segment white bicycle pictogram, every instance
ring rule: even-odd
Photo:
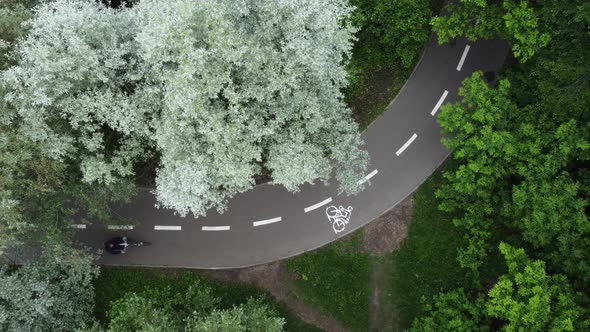
[[[350,219],[353,208],[350,206],[346,208],[342,206],[337,206],[332,205],[326,208],[326,214],[329,220],[332,224],[333,230],[334,228],[335,233],[343,232]]]

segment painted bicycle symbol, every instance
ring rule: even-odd
[[[350,206],[346,208],[342,206],[337,207],[333,205],[326,208],[326,214],[329,220],[332,224],[333,230],[334,228],[335,233],[343,232],[350,219],[353,208]]]

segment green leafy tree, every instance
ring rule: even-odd
[[[158,305],[152,300],[134,293],[131,294],[113,303],[109,312],[110,322],[108,331],[155,331],[169,331],[178,330],[177,322],[172,319],[167,311],[158,307]]]
[[[24,265],[11,273],[5,266],[0,271],[0,330],[5,331],[70,331],[83,327],[91,321],[94,302],[94,295],[92,282],[98,273],[98,268],[92,265],[92,258],[85,253],[59,245],[55,246],[45,246],[42,256],[39,259]]]
[[[459,217],[453,222],[466,230],[467,245],[459,252],[460,264],[476,273],[489,248],[487,242],[495,225],[503,225],[520,231],[524,239],[543,252],[546,260],[556,264],[562,264],[566,273],[579,275],[586,279],[590,277],[588,261],[590,226],[585,210],[587,203],[579,197],[579,185],[573,181],[568,171],[573,160],[586,158],[589,145],[586,124],[580,125],[574,120],[554,119],[551,126],[527,115],[536,107],[529,105],[521,109],[510,98],[510,83],[503,79],[496,89],[489,88],[482,80],[479,73],[475,73],[463,83],[459,93],[464,99],[459,103],[444,106],[438,119],[444,133],[449,136],[442,140],[446,146],[455,150],[453,157],[458,163],[457,167],[445,172],[446,183],[437,193],[443,210],[457,212]]]
[[[57,0],[41,4],[28,24],[29,34],[18,46],[18,64],[3,73],[4,86],[9,91],[4,98],[13,110],[5,119],[24,137],[38,144],[44,157],[67,162],[80,173],[83,182],[110,185],[133,178],[135,165],[152,158],[159,159],[155,192],[160,206],[174,209],[181,214],[203,215],[212,207],[222,212],[229,197],[253,188],[254,176],[266,169],[272,173],[273,182],[295,192],[301,184],[328,180],[333,169],[342,191],[353,193],[361,189],[358,180],[366,169],[369,155],[360,149],[361,141],[357,126],[342,101],[341,89],[347,85],[344,63],[351,51],[354,28],[346,24],[352,10],[344,0],[325,2],[298,0],[293,2],[154,0],[143,0],[131,8],[111,9],[91,0]]]
[[[505,322],[502,328],[503,331],[578,331],[587,330],[590,326],[590,321],[587,316],[588,312],[574,302],[575,295],[564,275],[555,275],[551,276],[546,273],[544,261],[532,261],[528,259],[523,249],[516,249],[504,243],[500,243],[500,250],[504,256],[508,269],[508,274],[500,277],[498,281],[488,293],[489,298],[486,304],[486,311],[489,317],[498,319]]]
[[[522,62],[526,62],[540,49],[546,46],[550,40],[550,34],[541,32],[538,26],[538,19],[534,9],[529,5],[529,1],[513,0],[492,1],[488,0],[461,0],[457,2],[451,2],[448,6],[449,15],[442,15],[432,19],[433,30],[437,33],[438,39],[441,44],[459,36],[464,36],[469,40],[474,41],[479,38],[487,39],[496,37],[500,37],[506,40],[511,44],[514,55]]]
[[[283,331],[284,319],[277,316],[276,312],[258,300],[251,299],[244,304],[225,310],[213,310],[209,316],[201,317],[193,316],[189,318],[185,331],[189,332],[215,332],[219,331],[224,332],[258,331],[279,332]]]
[[[497,89],[490,89],[481,79],[481,73],[475,73],[464,81],[458,94],[464,98],[460,103],[446,105],[442,107],[438,120],[446,137],[442,141],[448,147],[454,150],[453,159],[460,161],[457,168],[445,172],[444,176],[447,181],[436,194],[442,201],[440,208],[449,212],[457,212],[460,217],[453,220],[454,224],[465,229],[467,244],[459,253],[459,261],[463,267],[468,268],[477,276],[478,270],[489,249],[487,242],[491,235],[491,227],[502,203],[508,194],[506,179],[510,176],[511,168],[517,157],[514,134],[507,130],[510,122],[509,115],[517,111],[515,105],[508,99],[509,87],[508,81],[501,81]]]
[[[566,277],[558,274],[554,275],[547,274],[544,262],[539,260],[532,261],[528,259],[523,249],[516,249],[502,242],[499,247],[509,271],[500,277],[484,298],[482,293],[475,295],[468,295],[462,288],[433,297],[432,304],[426,303],[424,315],[414,320],[411,331],[488,331],[492,328],[504,331],[586,331],[590,325],[589,312],[575,301],[582,296],[573,291]]]
[[[355,44],[354,53],[363,63],[373,69],[400,64],[405,67],[411,66],[423,45],[428,41],[429,33],[429,21],[431,17],[430,1],[422,0],[414,1],[410,0],[390,1],[350,0],[351,4],[356,7],[352,17],[352,22],[360,28],[356,35],[359,40]]]
[[[181,293],[171,287],[148,289],[140,293],[131,293],[114,302],[108,313],[110,319],[109,330],[116,331],[130,331],[143,330],[166,331],[172,329],[177,330],[183,327],[188,316],[192,315],[199,316],[206,314],[219,305],[220,300],[212,295],[210,288],[196,281]]]
[[[140,293],[130,293],[113,303],[108,313],[110,320],[108,327],[108,331],[228,331],[282,331],[284,319],[279,317],[277,313],[267,305],[258,300],[250,299],[245,303],[229,309],[219,309],[220,299],[213,296],[210,288],[199,283],[195,283],[188,288],[186,292],[180,293],[170,288],[150,289]]]
[[[590,139],[590,91],[589,87],[590,57],[588,26],[584,1],[539,1],[534,8],[539,30],[552,33],[552,41],[525,64],[514,64],[503,72],[510,82],[501,81],[495,90],[480,81],[473,81],[477,74],[464,82],[461,92],[465,99],[460,103],[444,106],[439,121],[448,138],[443,142],[456,151],[445,175],[447,181],[438,193],[443,201],[440,207],[457,213],[457,223],[464,227],[469,244],[460,253],[459,260],[465,260],[465,252],[470,253],[472,268],[477,269],[484,263],[487,271],[491,267],[486,256],[490,236],[525,246],[536,260],[529,260],[522,250],[504,244],[500,247],[510,271],[496,279],[476,280],[476,291],[481,292],[490,282],[494,285],[485,298],[485,320],[493,322],[491,328],[511,331],[588,330],[587,284],[589,280],[590,224],[588,219]],[[428,315],[440,318],[440,311]],[[468,299],[476,298],[470,290]]]
[[[12,170],[3,167],[11,157],[2,151],[6,145],[5,128],[0,127],[0,167],[2,167],[2,173],[0,173],[0,255],[6,243],[14,242],[16,233],[26,227],[26,223],[22,215],[18,199],[7,186],[9,174]],[[17,1],[4,1],[0,3],[0,71],[4,70],[13,64],[10,54],[14,48],[14,45],[17,39],[25,35],[26,31],[21,24],[32,16],[31,11],[22,4]],[[1,98],[5,92],[0,83],[0,123],[5,123],[6,119],[5,110],[6,106]]]
[[[32,239],[51,230],[55,231],[68,228],[61,224],[70,221],[68,211],[62,203],[60,191],[63,187],[64,175],[64,167],[62,163],[44,158],[35,158],[36,146],[18,140],[8,127],[0,126],[0,253],[7,244],[18,245],[23,239]],[[33,233],[32,226],[38,231]]]
[[[436,295],[430,304],[425,302],[423,315],[413,321],[410,331],[416,332],[425,331],[462,331],[466,332],[473,331],[485,330],[485,326],[490,323],[485,316],[484,298],[480,296],[473,300],[468,297],[462,288],[453,291]]]

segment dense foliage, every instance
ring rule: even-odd
[[[113,303],[108,313],[110,321],[108,331],[222,331],[283,331],[284,319],[279,317],[273,309],[259,300],[250,299],[246,302],[230,309],[221,310],[216,308],[219,304],[219,298],[214,297],[211,293],[211,289],[197,282],[181,293],[176,293],[170,288],[151,288],[139,293],[129,293],[122,298]]]
[[[432,304],[426,306],[427,315],[414,321],[412,331],[430,331],[434,330],[455,331],[464,331],[485,330],[494,319],[502,323],[502,331],[580,331],[587,330],[590,326],[590,320],[587,310],[575,303],[575,298],[580,295],[574,293],[565,276],[561,275],[547,275],[544,262],[529,260],[523,249],[516,249],[502,242],[500,249],[505,258],[508,269],[508,273],[499,277],[499,281],[488,291],[487,296],[466,294],[462,288],[436,296]]]
[[[345,91],[346,100],[350,102],[355,98],[363,95],[370,84],[371,75],[383,69],[401,69],[395,75],[394,80],[409,77],[409,68],[416,63],[418,55],[428,40],[430,31],[429,23],[432,13],[429,1],[425,0],[404,0],[400,1],[385,0],[381,1],[363,0],[350,0],[349,3],[355,7],[350,22],[359,29],[356,34],[357,39],[354,44],[350,61],[347,67],[348,78],[349,84]],[[379,111],[373,116],[368,119],[361,119],[361,125],[365,126],[373,120],[384,110],[386,106],[381,106]],[[357,111],[362,114],[372,111],[364,109]]]
[[[251,285],[235,283],[221,283],[201,276],[198,271],[137,268],[117,268],[111,267],[101,269],[101,275],[95,280],[96,298],[97,303],[95,313],[100,322],[110,331],[278,331],[319,331],[310,325],[304,323],[298,319],[284,306],[274,302],[261,290]],[[99,331],[103,328],[98,324],[93,331]]]
[[[49,237],[56,241],[67,239],[70,234],[70,226],[73,215],[98,218],[105,222],[111,221],[109,203],[128,199],[134,191],[134,186],[127,180],[107,185],[84,183],[80,182],[79,171],[69,162],[53,159],[46,155],[46,147],[41,143],[31,139],[23,133],[20,120],[16,118],[16,109],[5,102],[3,98],[8,92],[6,84],[0,84],[0,253],[7,244],[17,245],[22,239],[32,240],[41,237]],[[33,16],[30,7],[36,1],[2,1],[0,5],[0,69],[6,69],[16,64],[19,56],[11,52],[17,47],[19,38],[23,38],[31,27],[23,22]]]
[[[438,39],[441,44],[459,36],[463,36],[472,41],[480,38],[485,39],[500,37],[511,44],[514,56],[524,62],[528,60],[541,48],[546,46],[550,39],[550,34],[546,32],[540,32],[538,28],[538,19],[537,14],[532,7],[535,1],[507,0],[496,1],[492,0],[461,0],[457,2],[449,2],[448,7],[449,15],[442,15],[432,19],[433,30],[437,33]],[[554,2],[552,0],[548,0],[544,3]]]
[[[517,7],[523,10],[520,23],[530,28],[529,37],[516,36],[506,37],[507,31],[499,33],[512,43],[515,56],[527,64],[513,64],[503,73],[504,77],[495,88],[488,87],[478,72],[464,81],[460,91],[462,102],[444,106],[438,119],[446,136],[443,143],[454,150],[454,166],[445,173],[446,181],[437,193],[442,209],[455,214],[454,224],[464,231],[465,245],[459,250],[458,261],[471,272],[476,287],[438,295],[427,308],[427,316],[415,321],[415,329],[422,330],[434,322],[446,321],[450,312],[471,312],[461,315],[456,327],[446,326],[451,330],[472,324],[504,330],[557,331],[587,330],[589,321],[588,286],[590,279],[590,222],[588,216],[590,160],[590,55],[589,4],[583,1],[546,1],[533,3],[504,1],[500,8],[498,2],[488,7],[498,17],[509,20],[517,16],[513,10]],[[493,241],[503,239],[513,245],[504,244],[499,247],[505,257],[509,273],[484,279],[479,272],[488,262]],[[466,29],[476,37],[485,37],[485,19],[492,19],[492,14]],[[451,15],[466,15],[463,10],[470,6],[487,6],[485,1],[463,1],[460,9],[451,7]],[[456,27],[439,25],[442,35],[454,37]],[[523,38],[533,43],[527,46],[519,43]],[[526,259],[525,250],[533,259]],[[438,22],[448,22],[442,17]]]
[[[60,245],[61,246],[46,246],[42,256],[38,259],[21,267],[14,272],[5,267],[0,267],[0,330],[5,331],[72,331],[85,326],[90,323],[94,304],[94,294],[92,282],[98,273],[98,268],[92,264],[92,258],[86,254]]]
[[[11,106],[3,116],[5,123],[17,127],[19,138],[39,145],[39,157],[66,162],[79,171],[84,182],[111,185],[133,178],[135,165],[151,158],[159,158],[155,192],[161,206],[175,209],[181,214],[204,215],[209,208],[224,209],[227,198],[254,187],[254,177],[265,169],[272,172],[273,181],[295,192],[301,184],[319,180],[327,181],[333,168],[343,191],[350,193],[359,190],[358,179],[366,167],[367,154],[359,149],[361,142],[357,127],[342,101],[341,89],[347,84],[343,64],[352,46],[353,27],[344,23],[352,13],[345,1],[320,2],[304,0],[291,2],[154,0],[142,1],[131,8],[111,9],[90,0],[57,0],[39,6],[28,25],[29,33],[16,49],[18,64],[4,72],[5,101]]]
[[[360,28],[357,34],[358,41],[355,45],[353,52],[363,64],[374,69],[389,66],[400,64],[405,67],[411,66],[422,47],[428,41],[429,33],[429,21],[432,15],[429,0],[374,1],[364,0],[351,0],[351,4],[357,8],[352,17],[352,22]]]
[[[149,299],[158,308],[168,310],[173,303],[172,309],[178,311],[178,315],[173,313],[169,318],[176,322],[182,317],[188,316],[195,310],[199,312],[201,317],[210,316],[212,306],[217,311],[229,312],[236,308],[242,307],[252,299],[263,307],[270,308],[266,313],[273,314],[265,317],[274,317],[279,316],[284,318],[284,330],[298,332],[319,332],[320,330],[312,325],[303,322],[290,311],[285,304],[274,302],[268,294],[253,285],[235,282],[220,282],[203,276],[199,271],[193,270],[141,268],[103,267],[99,276],[94,282],[96,297],[95,316],[102,325],[108,327],[110,323],[110,317],[113,313],[113,305],[131,297],[140,297]],[[199,297],[203,300],[192,309],[190,303],[184,300]],[[192,289],[189,295],[188,289]]]
[[[510,83],[503,79],[495,90],[490,88],[479,78],[481,74],[477,73],[463,83],[460,93],[464,98],[462,102],[444,107],[439,119],[444,132],[451,135],[444,143],[455,150],[454,158],[463,162],[457,169],[446,173],[449,182],[441,188],[438,194],[443,199],[442,208],[451,211],[458,210],[463,212],[462,218],[456,219],[455,223],[464,227],[469,233],[469,244],[460,254],[460,260],[463,266],[475,271],[486,253],[486,242],[495,221],[522,232],[523,239],[546,254],[546,258],[560,264],[568,272],[590,280],[590,224],[584,210],[587,203],[580,197],[578,184],[572,179],[568,169],[572,160],[584,160],[590,147],[587,122],[577,122],[575,118],[560,118],[553,128],[547,127],[547,122],[537,123],[539,108],[534,108],[537,116],[528,118],[520,114],[533,110],[521,110],[509,97]]]

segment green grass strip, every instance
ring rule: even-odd
[[[363,231],[358,231],[349,238],[343,241],[338,241],[323,248],[294,258],[287,262],[287,267],[289,271],[296,273],[299,277],[295,284],[295,292],[309,304],[318,308],[337,319],[353,331],[366,331],[369,321],[370,279],[370,258],[368,254],[360,250],[363,238]]]

